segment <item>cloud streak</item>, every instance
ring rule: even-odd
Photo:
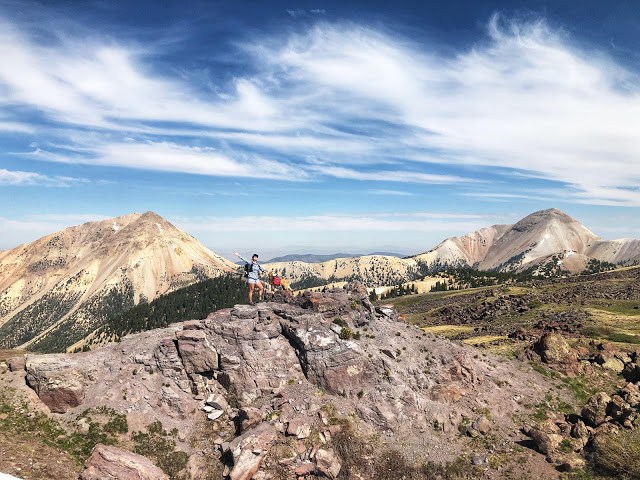
[[[0,65],[0,103],[9,113],[0,118],[0,131],[17,130],[28,133],[30,127],[15,105],[38,112],[44,128],[60,147],[32,151],[32,158],[69,163],[81,163],[227,177],[254,177],[303,181],[333,178],[374,182],[457,185],[482,181],[496,181],[490,172],[477,167],[503,169],[516,175],[525,170],[534,178],[551,181],[573,202],[609,205],[640,206],[640,168],[636,121],[640,116],[640,77],[604,55],[584,48],[565,33],[552,29],[542,20],[523,22],[495,16],[488,22],[485,38],[465,50],[443,56],[439,44],[412,40],[360,24],[319,22],[302,33],[261,37],[238,45],[239,61],[245,61],[246,72],[225,83],[216,84],[216,93],[206,94],[183,78],[161,74],[152,67],[155,51],[101,38],[68,38],[56,33],[55,40],[45,45],[6,20],[0,20],[0,49],[5,59]]]
[[[33,172],[19,171],[12,171],[5,169],[0,169],[0,186],[34,186],[57,187],[68,187],[74,184],[81,183],[88,183],[87,179],[67,177],[65,176],[49,176]]]
[[[194,218],[175,218],[176,225],[187,231],[200,232],[247,232],[254,231],[256,225],[260,225],[260,230],[266,232],[397,232],[401,231],[420,232],[445,232],[458,231],[469,232],[484,227],[489,218],[504,220],[504,216],[500,216],[430,212],[416,212],[410,213],[329,214],[287,217],[277,216],[210,217]]]

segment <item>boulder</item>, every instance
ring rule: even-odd
[[[304,476],[310,474],[314,472],[316,468],[316,465],[312,462],[302,462],[302,463],[295,465],[295,474],[299,476]]]
[[[640,389],[637,384],[632,383],[628,383],[621,391],[623,398],[629,405],[633,407],[637,407],[640,403]]]
[[[229,407],[228,402],[222,394],[211,394],[207,399],[205,404],[219,410],[223,410],[226,411]]]
[[[169,339],[162,339],[153,352],[153,358],[158,368],[163,376],[174,381],[183,392],[192,394],[191,383],[185,371],[183,363],[178,352],[175,340]]]
[[[562,365],[577,365],[578,355],[567,343],[562,336],[562,335],[549,332],[543,335],[534,345],[535,351],[540,354],[542,361],[546,363]]]
[[[236,419],[236,423],[240,425],[240,431],[244,432],[252,428],[257,425],[262,421],[263,417],[262,411],[254,407],[245,407],[239,410],[238,415]]]
[[[222,416],[224,412],[221,410],[213,410],[207,415],[208,420],[212,420],[212,421],[217,419],[221,416]]]
[[[589,399],[583,408],[581,413],[584,418],[586,423],[591,426],[596,427],[604,422],[607,415],[607,406],[611,399],[605,392],[598,392]]]
[[[548,433],[541,430],[537,428],[532,428],[529,433],[529,435],[533,441],[537,449],[542,453],[546,455],[552,454],[560,444],[564,438],[562,436],[556,433]]]
[[[636,411],[619,395],[613,395],[610,401],[607,406],[607,415],[608,415],[617,420],[622,422],[628,417]]]
[[[268,453],[277,436],[276,430],[274,426],[266,422],[262,422],[258,426],[234,439],[229,445],[229,449],[233,457],[234,464],[229,474],[230,480],[250,480],[257,472]]]
[[[113,446],[108,446],[100,444],[95,446],[91,455],[85,464],[86,469],[81,475],[81,480],[107,480],[120,479],[143,480],[168,480],[168,476],[147,458]]]
[[[81,404],[85,394],[85,382],[84,375],[64,356],[52,354],[39,356],[31,355],[27,356],[25,367],[27,371],[26,379],[29,386],[34,389],[41,401],[53,412],[62,413]]]
[[[341,469],[341,465],[333,450],[331,449],[318,449],[315,455],[316,468],[319,473],[331,479],[335,479],[339,474]]]
[[[191,374],[211,372],[218,369],[218,355],[214,347],[212,347],[207,339],[204,330],[189,329],[176,332],[179,353],[183,363],[186,372]]]
[[[604,368],[612,371],[616,373],[620,373],[624,371],[625,365],[622,361],[613,355],[605,352],[604,352],[597,355],[595,359],[598,364],[599,364]]]
[[[478,379],[473,362],[471,360],[467,355],[461,354],[457,354],[453,360],[453,364],[450,368],[451,376],[456,380],[465,380],[471,383],[475,383]]]
[[[480,434],[485,435],[490,431],[491,427],[491,423],[485,416],[481,416],[471,424],[471,429],[478,431]]]
[[[586,446],[590,439],[590,432],[585,424],[582,420],[578,420],[573,426],[571,430],[571,436],[577,441],[576,445],[581,449]]]
[[[309,437],[311,433],[312,419],[305,415],[301,415],[296,417],[289,422],[287,429],[287,435],[295,436],[299,439],[303,439]]]

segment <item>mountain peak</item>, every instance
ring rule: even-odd
[[[558,221],[565,224],[573,224],[580,225],[578,222],[568,215],[560,210],[555,208],[548,209],[537,211],[528,215],[519,221],[512,227],[514,230],[522,232],[533,228],[540,227]]]
[[[123,230],[118,232],[119,237],[123,236],[123,232],[127,232],[125,236],[143,236],[151,239],[159,237],[167,237],[168,235],[172,237],[182,237],[186,234],[162,217],[154,212],[148,211],[142,214],[134,213],[129,215],[130,221],[122,224]],[[120,216],[108,221],[113,221],[115,225],[114,230],[120,230],[117,226],[119,224],[118,219]]]
[[[0,294],[6,307],[0,310],[0,347],[21,345],[46,350],[67,347],[107,320],[113,314],[131,307],[143,299],[152,300],[161,294],[206,278],[211,278],[234,270],[234,265],[213,252],[157,214],[149,211],[143,214],[135,213],[75,226],[46,236],[31,243],[3,253],[0,259]]]
[[[141,214],[140,218],[142,219],[146,219],[158,221],[166,221],[164,218],[152,211],[146,211],[145,213]]]

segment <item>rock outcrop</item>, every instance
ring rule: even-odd
[[[471,347],[450,342],[404,322],[393,307],[373,307],[362,284],[354,283],[340,289],[297,296],[277,293],[271,302],[251,306],[241,305],[213,313],[206,318],[125,337],[120,344],[110,344],[87,353],[34,356],[27,357],[26,372],[29,384],[52,411],[59,412],[72,423],[83,409],[102,406],[126,413],[130,423],[140,430],[157,418],[168,432],[175,427],[180,433],[179,447],[197,456],[188,443],[199,422],[215,422],[218,430],[233,431],[213,443],[231,479],[267,478],[266,469],[277,467],[300,477],[314,475],[335,478],[342,473],[345,460],[333,441],[344,436],[343,425],[360,435],[383,434],[386,442],[416,443],[428,457],[431,446],[462,441],[457,427],[467,424],[475,435],[486,435],[489,431],[518,430],[512,421],[513,415],[523,410],[522,403],[538,404],[549,387],[545,380],[524,363],[506,364],[489,355],[478,356]],[[475,412],[476,408],[490,406],[491,420]],[[523,369],[528,374],[514,377],[513,368]],[[288,446],[285,457],[282,453],[282,445]]]
[[[81,404],[85,393],[85,381],[84,374],[76,367],[75,363],[64,357],[56,355],[37,356],[29,355],[26,360],[27,382],[36,392],[44,404],[46,404],[52,412],[64,413],[67,409],[75,407]]]
[[[98,444],[93,450],[91,455],[85,464],[86,469],[81,475],[81,480],[112,480],[116,479],[139,480],[168,480],[169,478],[160,468],[156,466],[147,458],[116,447]]]

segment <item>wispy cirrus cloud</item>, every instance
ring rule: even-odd
[[[379,189],[375,189],[377,190],[369,190],[368,193],[373,195],[390,196],[416,196],[414,195],[416,194],[405,191],[395,190]]]
[[[87,179],[62,176],[52,176],[40,174],[35,172],[19,171],[13,171],[5,169],[0,169],[0,186],[34,186],[57,187],[68,187],[74,184],[88,182]]]
[[[216,231],[222,232],[253,231],[253,226],[260,225],[261,231],[272,232],[351,232],[355,231],[382,232],[397,232],[401,231],[422,232],[474,231],[485,226],[488,220],[504,220],[513,217],[502,215],[464,214],[437,212],[423,212],[403,213],[392,213],[330,214],[285,217],[281,216],[206,217],[190,218],[181,217],[174,219],[176,225],[187,231],[199,232]]]
[[[353,180],[413,183],[442,184],[451,184],[465,182],[470,182],[474,183],[478,180],[451,175],[430,174],[418,172],[390,170],[364,171],[359,171],[355,169],[337,166],[325,165],[323,166],[310,166],[309,169],[319,173],[333,177]]]
[[[85,154],[52,152],[38,148],[34,151],[18,154],[24,158],[31,158],[39,160],[73,164],[84,164],[121,167],[170,172],[176,172],[225,177],[254,177],[284,180],[303,180],[305,175],[288,164],[264,159],[254,155],[238,155],[244,159],[239,160],[213,148],[194,147],[167,142],[147,142],[145,143],[106,143],[90,149],[91,157]]]
[[[410,158],[445,164],[480,165],[526,170],[536,177],[562,182],[575,187],[575,200],[640,205],[639,194],[620,188],[637,184],[640,179],[640,167],[636,159],[640,149],[640,143],[635,139],[633,119],[640,115],[640,80],[637,74],[626,70],[605,57],[583,50],[562,32],[552,30],[544,21],[522,23],[493,16],[487,28],[489,40],[451,58],[444,58],[431,52],[430,46],[392,40],[384,34],[358,26],[321,26],[304,35],[290,38],[285,48],[258,49],[263,58],[274,65],[283,65],[287,75],[301,85],[313,84],[322,94],[326,106],[344,119],[353,116],[354,104],[362,112],[405,127],[400,136],[391,140]],[[342,98],[356,99],[344,106]]]
[[[549,25],[542,19],[524,22],[495,16],[487,23],[486,36],[471,47],[443,55],[440,44],[415,41],[397,34],[355,23],[318,23],[302,33],[257,37],[238,45],[238,60],[246,67],[240,75],[207,94],[181,77],[155,71],[152,50],[102,38],[67,38],[56,32],[55,40],[45,45],[6,20],[0,22],[0,47],[6,60],[0,64],[0,105],[32,108],[49,121],[58,122],[53,135],[63,147],[50,152],[49,160],[182,172],[218,176],[253,176],[299,180],[335,178],[376,182],[451,184],[472,184],[481,166],[488,169],[479,175],[492,182],[491,167],[554,182],[568,201],[640,207],[640,193],[630,187],[640,184],[639,144],[635,119],[640,118],[640,77],[633,72]],[[16,111],[2,120],[6,125],[21,126],[24,119]],[[77,133],[79,129],[94,129],[89,141]],[[91,144],[90,153],[76,154]],[[66,154],[64,144],[76,155]]]

